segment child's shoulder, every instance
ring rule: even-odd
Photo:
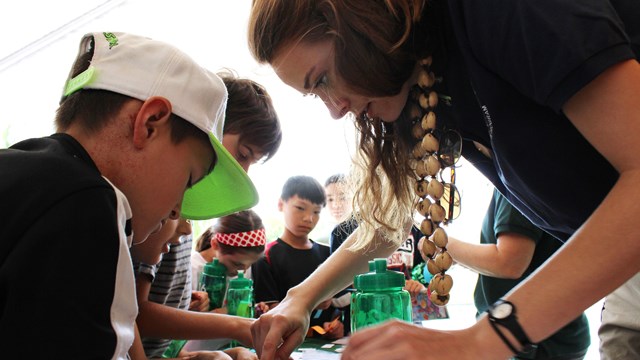
[[[314,240],[309,239],[312,243],[313,245],[311,249],[309,249],[310,251],[318,253],[323,256],[329,257],[330,253],[330,247],[327,245],[318,242],[312,241]]]

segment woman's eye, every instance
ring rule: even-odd
[[[327,76],[326,74],[322,74],[317,80],[312,87],[309,93],[305,94],[305,97],[309,97],[318,98],[317,92],[316,94],[317,89],[321,89],[327,86]]]
[[[315,83],[312,89],[312,91],[315,89],[323,87],[327,85],[327,76],[326,74],[322,74]]]

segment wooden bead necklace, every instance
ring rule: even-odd
[[[432,57],[420,61],[421,68],[418,77],[418,84],[412,88],[405,110],[412,121],[412,136],[418,140],[412,151],[414,159],[412,166],[416,175],[415,191],[419,198],[415,209],[424,217],[420,225],[421,232],[425,235],[421,240],[423,253],[427,258],[427,269],[433,276],[429,284],[430,299],[434,304],[442,306],[448,303],[453,282],[452,277],[445,273],[452,265],[453,260],[446,248],[448,241],[447,233],[441,226],[448,223],[452,220],[452,201],[460,201],[455,199],[457,193],[453,184],[445,184],[436,177],[447,167],[453,166],[459,155],[460,148],[457,154],[453,155],[444,151],[441,145],[442,140],[437,137],[437,120],[434,110],[438,104],[439,96],[433,89],[433,85],[440,81],[431,71]],[[449,212],[440,203],[448,196]],[[452,183],[455,175],[452,167]],[[457,145],[461,144],[458,134]]]

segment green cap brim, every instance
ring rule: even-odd
[[[231,155],[213,135],[209,134],[210,139],[218,159],[213,171],[192,187],[185,192],[182,207],[182,217],[195,220],[203,220],[220,217],[251,208],[257,204],[259,197],[254,185],[247,174]]]

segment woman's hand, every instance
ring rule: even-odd
[[[341,360],[354,360],[358,359],[377,360],[393,360],[456,359],[460,360],[469,359],[478,359],[478,350],[484,348],[480,340],[471,329],[452,331],[435,331],[405,322],[396,320],[391,320],[381,325],[366,328],[358,331],[352,335],[347,346],[341,356]],[[507,358],[508,354],[501,357]],[[488,356],[485,358],[497,358]]]
[[[289,297],[288,295],[280,304],[258,318],[251,327],[251,331],[253,338],[254,347],[258,355],[261,360],[288,360],[290,355],[298,345],[302,343],[309,327],[310,311],[299,304],[299,302],[292,300],[295,296]]]

